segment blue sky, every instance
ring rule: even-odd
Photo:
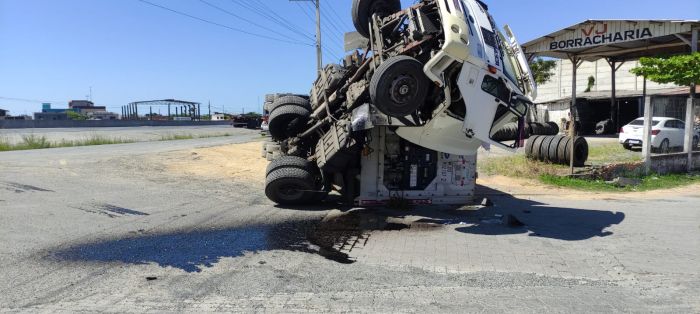
[[[312,39],[315,33],[310,3],[284,0],[203,0],[147,0],[153,3],[235,29],[276,38],[268,39],[246,34],[176,14],[137,0],[0,0],[0,108],[9,109],[14,114],[32,113],[40,109],[40,101],[52,101],[55,107],[64,107],[70,99],[84,99],[92,86],[94,102],[119,113],[121,106],[132,101],[171,98],[207,103],[211,101],[213,110],[231,112],[260,111],[262,95],[269,92],[288,92],[307,93],[315,76],[315,50]],[[623,0],[556,1],[551,0],[505,1],[486,1],[498,24],[510,24],[516,34],[523,42],[587,19],[700,19],[700,0],[645,1]],[[343,55],[340,32],[353,31],[350,16],[351,0],[322,0],[324,18],[331,20],[324,23],[324,39],[327,47],[324,60],[330,62]],[[291,31],[252,10],[247,10],[244,5],[260,7],[261,3],[294,25]],[[228,14],[206,3],[225,10],[238,16]],[[414,1],[403,0],[404,6]]]

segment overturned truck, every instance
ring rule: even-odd
[[[485,3],[477,0],[424,0],[402,10],[399,0],[353,0],[352,17],[357,32],[345,34],[348,53],[341,64],[328,64],[319,74],[308,95],[276,94],[268,99],[270,141],[264,143],[263,152],[271,161],[267,168],[265,193],[270,200],[283,205],[298,205],[318,202],[336,190],[347,203],[363,206],[382,205],[397,199],[414,204],[463,204],[472,201],[475,183],[477,150],[482,146],[494,145],[513,151],[520,146],[526,128],[524,119],[536,94],[535,83],[519,44],[507,26],[503,34],[497,27]],[[503,138],[503,127],[516,137]]]

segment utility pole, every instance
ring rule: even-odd
[[[320,0],[289,0],[292,1],[310,1],[314,2],[316,11],[316,42],[317,64],[317,70],[320,72],[323,66],[322,45],[321,36],[321,17],[320,4]]]
[[[208,105],[208,110],[209,120],[212,120],[211,111],[211,103],[209,100]]]

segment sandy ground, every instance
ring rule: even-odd
[[[264,182],[264,174],[268,161],[260,156],[261,142],[255,142],[194,149],[160,156],[159,162],[165,164],[168,171],[174,173],[179,173],[211,179],[225,179],[241,183],[262,186]],[[664,198],[671,194],[681,196],[691,196],[698,195],[700,190],[700,184],[671,189],[640,192],[623,192],[619,193],[582,191],[545,185],[535,180],[513,178],[502,176],[482,176],[477,180],[477,184],[516,196],[544,196],[561,199],[573,199],[577,200],[594,199],[599,200],[622,199],[655,199]],[[480,158],[499,158],[496,156],[485,156],[481,153]]]
[[[264,183],[265,169],[268,163],[267,160],[261,157],[261,142],[256,141],[247,143],[226,145],[217,147],[203,148],[189,150],[167,155],[162,162],[166,164],[166,168],[169,172],[180,173],[206,178],[219,179],[230,179],[237,182],[254,184],[260,186]]]

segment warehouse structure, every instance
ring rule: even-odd
[[[650,171],[652,166],[651,141],[651,123],[656,103],[663,103],[664,114],[678,112],[677,117],[685,121],[684,142],[684,156],[674,156],[657,164],[668,168],[693,170],[700,167],[700,162],[696,162],[691,145],[696,112],[694,108],[695,84],[688,88],[688,94],[651,97],[647,92],[647,80],[643,78],[641,95],[635,107],[632,96],[633,105],[620,106],[617,94],[617,72],[623,64],[644,57],[659,57],[698,52],[700,20],[589,20],[544,36],[524,44],[523,49],[530,60],[536,57],[546,57],[570,60],[571,80],[570,100],[564,99],[544,104],[545,114],[538,113],[539,118],[551,119],[548,115],[550,111],[562,113],[567,112],[569,131],[575,134],[578,124],[584,132],[589,131],[592,123],[599,119],[608,118],[596,124],[597,129],[613,133],[629,116],[640,115],[639,109],[643,109],[644,120],[643,151],[646,172]],[[588,85],[588,78],[579,79],[578,69],[585,61],[593,62],[603,60],[610,66],[610,95],[607,106],[596,106],[594,102],[577,102],[578,92],[582,82]],[[560,110],[563,104],[569,104],[569,110]],[[572,157],[571,162],[571,172],[573,173],[574,161]],[[561,75],[558,80],[562,81],[566,78]]]
[[[559,122],[570,119],[570,108],[572,101],[572,92],[576,92],[576,117],[583,134],[593,134],[600,122],[611,120],[603,133],[614,133],[623,125],[643,115],[644,96],[654,96],[656,113],[685,120],[686,102],[691,90],[687,87],[649,82],[630,73],[630,69],[639,65],[638,58],[648,56],[667,56],[691,52],[692,31],[700,29],[700,21],[664,20],[588,20],[523,44],[524,51],[530,58],[547,57],[558,59],[552,79],[545,84],[538,86],[537,120]]]

